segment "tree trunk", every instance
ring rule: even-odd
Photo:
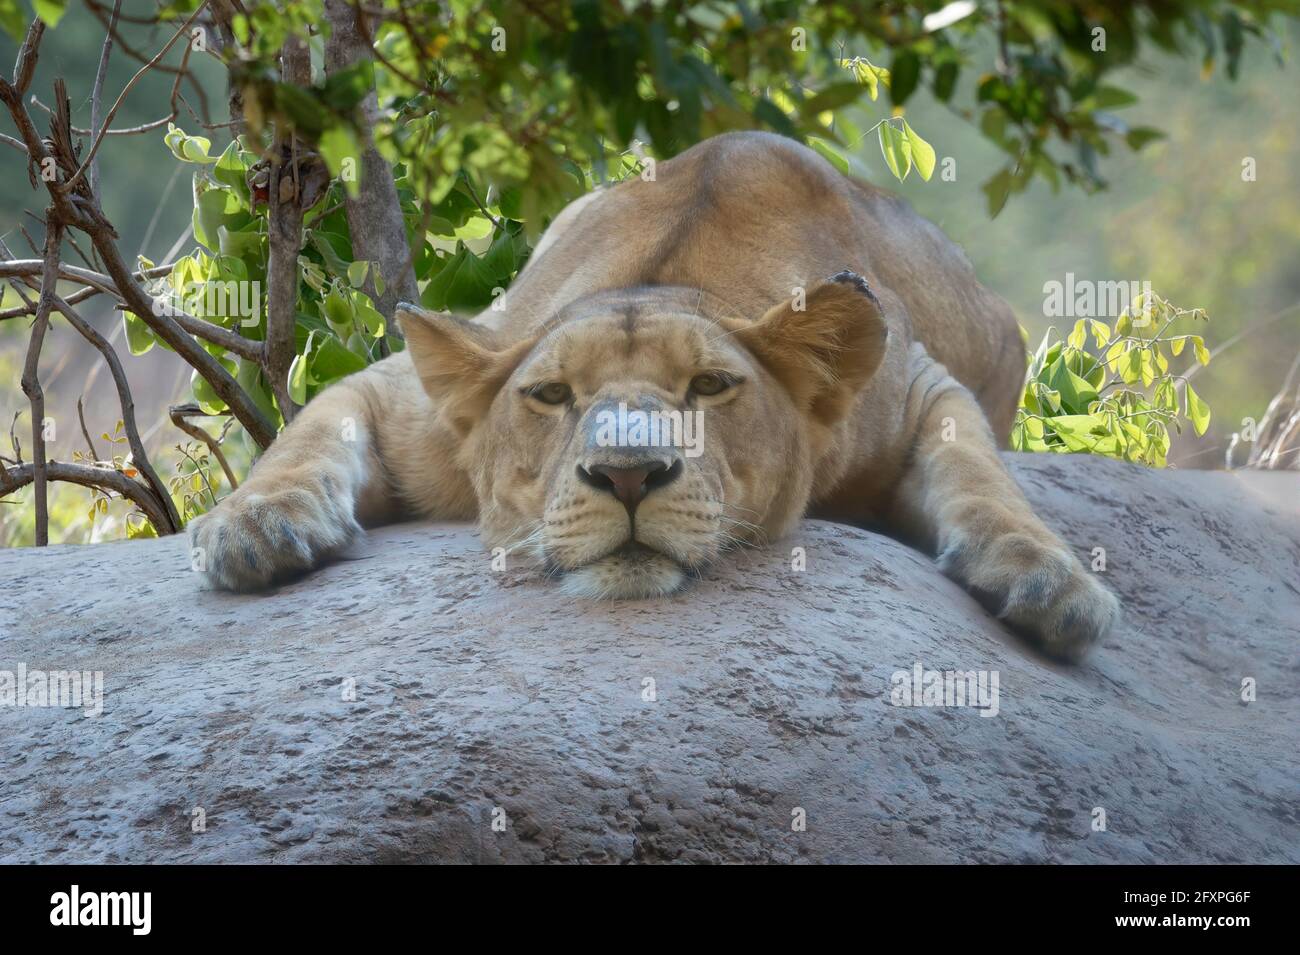
[[[385,334],[397,335],[390,322],[399,301],[418,301],[419,294],[403,217],[391,169],[375,146],[370,131],[381,115],[373,88],[361,103],[363,122],[362,139],[363,153],[360,164],[358,194],[345,198],[345,210],[351,235],[354,258],[378,264],[385,286],[382,294],[377,294],[373,281],[373,266],[367,280],[366,291],[372,298],[377,308],[389,321]],[[358,26],[355,9],[345,0],[325,0],[325,12],[332,31],[325,47],[325,65],[328,73],[333,74],[361,62],[372,59],[371,46]]]
[[[298,256],[301,249],[303,214],[299,184],[298,152],[301,147],[294,132],[278,124],[272,149],[268,224],[269,240],[267,324],[264,369],[286,425],[296,415],[297,407],[289,393],[288,375],[295,355],[295,336],[298,290]],[[306,44],[292,38],[286,42],[281,55],[283,82],[308,87],[311,81],[310,53]]]

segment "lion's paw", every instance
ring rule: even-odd
[[[952,542],[939,557],[939,567],[985,599],[1000,617],[1052,657],[1076,663],[1111,629],[1119,614],[1119,601],[1062,547],[1052,547],[1027,534],[1013,533],[996,538],[982,547],[972,547],[963,542]]]
[[[337,483],[323,481],[318,484],[262,494],[250,487],[240,488],[212,511],[189,524],[192,568],[201,574],[206,587],[240,592],[258,590],[311,569],[346,545],[362,531],[354,516],[351,496],[337,493]]]

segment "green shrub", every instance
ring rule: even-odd
[[[1011,447],[1024,451],[1097,454],[1156,467],[1165,467],[1170,444],[1169,428],[1180,430],[1184,419],[1190,422],[1198,435],[1206,432],[1210,419],[1210,408],[1193,389],[1187,375],[1171,371],[1172,365],[1189,347],[1192,360],[1206,366],[1211,357],[1200,334],[1172,333],[1175,326],[1208,319],[1202,309],[1180,309],[1154,293],[1145,293],[1123,310],[1112,326],[1095,319],[1079,319],[1063,342],[1051,327],[1029,361],[1025,387],[1011,435]]]

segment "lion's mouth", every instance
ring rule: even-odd
[[[571,595],[600,599],[643,599],[667,596],[680,590],[692,579],[698,577],[700,571],[685,566],[670,555],[634,539],[630,539],[604,555],[580,566],[563,570],[560,588]]]
[[[631,560],[646,559],[655,556],[671,557],[659,550],[634,539],[630,540],[616,548],[604,557],[617,556]]]

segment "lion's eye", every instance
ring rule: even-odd
[[[550,382],[534,387],[529,393],[538,400],[546,404],[553,405],[563,404],[570,400],[573,394],[570,386],[561,382]]]
[[[691,380],[690,387],[691,391],[698,395],[709,396],[718,394],[730,387],[731,383],[728,379],[719,373],[708,372],[696,376]]]

